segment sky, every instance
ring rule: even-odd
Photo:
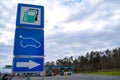
[[[16,20],[17,7],[18,3],[24,3],[44,6],[45,11],[44,16],[45,14],[45,20],[44,18],[45,23],[44,30],[45,36],[44,40],[45,42],[44,44],[45,52],[46,58],[45,56],[45,61],[54,61],[58,59],[61,59],[67,56],[68,57],[72,56],[77,57],[81,55],[85,55],[87,52],[94,51],[103,51],[107,49],[111,49],[120,47],[120,36],[119,38],[120,32],[120,0],[0,0],[0,67],[1,67],[0,71],[1,71],[3,66],[6,65],[11,65],[12,63],[13,57],[13,53],[14,39],[16,24],[15,26]]]

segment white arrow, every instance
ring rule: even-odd
[[[27,68],[31,69],[40,65],[40,64],[37,63],[33,61],[29,60],[29,62],[18,62],[16,63],[16,67],[29,67]]]

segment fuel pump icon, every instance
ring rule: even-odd
[[[25,13],[24,11],[23,22],[34,23],[35,23],[36,20],[37,22],[38,10],[34,9],[28,9],[30,10],[26,10]]]

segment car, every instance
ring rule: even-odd
[[[20,45],[21,47],[25,48],[30,47],[39,48],[41,45],[41,43],[34,38],[32,37],[24,37],[21,35],[19,35],[19,38],[21,38]]]

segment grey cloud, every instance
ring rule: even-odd
[[[73,9],[74,11],[74,8],[77,8],[78,10],[78,12],[77,13],[71,12],[72,14],[63,22],[68,23],[75,21],[82,21],[90,16],[97,11],[97,10],[100,5],[101,4],[98,4],[93,6],[87,5],[90,3],[84,3],[84,6],[82,3],[81,6],[75,7],[74,6]]]
[[[86,2],[86,4],[84,1],[84,6],[78,6],[77,9],[78,7],[78,12],[77,13],[71,12],[73,14],[69,15],[69,17],[65,20],[63,21],[66,23],[68,23],[78,21],[79,22],[92,18],[92,15],[94,18],[94,15],[97,15],[92,21],[106,20],[111,17],[115,15],[112,13],[116,10],[119,10],[119,5],[120,1],[116,0],[114,1],[116,2],[109,0],[111,1],[105,0],[107,1],[103,1],[101,0],[100,2],[94,5],[90,5],[90,4]],[[76,8],[75,6],[73,9],[73,11],[75,7]]]
[[[11,65],[12,64],[13,52],[13,46],[7,46],[0,44],[0,62],[1,64],[0,65],[1,67],[9,64]]]
[[[83,1],[81,0],[61,0],[62,2],[62,4],[69,6],[76,5],[77,3],[77,5],[81,3]]]
[[[4,53],[4,54],[8,54],[8,55],[13,53],[13,46],[9,45],[6,45],[0,44],[0,48],[1,54]]]
[[[0,7],[1,12],[0,17],[1,20],[0,25],[2,29],[3,27],[3,29],[7,27],[6,23],[7,24],[11,24],[15,22],[14,19],[16,15],[16,5],[13,4],[11,0],[10,2],[8,1],[3,2],[5,3],[1,2]],[[10,4],[7,4],[8,3]]]
[[[50,46],[51,45],[47,44],[46,45],[47,49],[46,47],[46,55],[50,55],[50,54],[54,55],[57,54],[61,56],[62,58],[63,54],[66,54],[72,51],[73,52],[73,56],[84,54],[86,53],[83,53],[89,50],[95,49],[99,49],[113,47],[118,47],[120,44],[118,43],[120,39],[119,37],[120,31],[119,33],[120,28],[119,27],[120,25],[115,26],[117,27],[110,26],[109,28],[109,26],[104,29],[100,31],[96,31],[88,30],[77,32],[69,33],[65,33],[61,31],[62,32],[56,32],[56,34],[52,36],[50,36],[46,38],[46,42],[54,42],[58,44],[51,47]],[[48,48],[47,45],[49,45],[49,46]]]

